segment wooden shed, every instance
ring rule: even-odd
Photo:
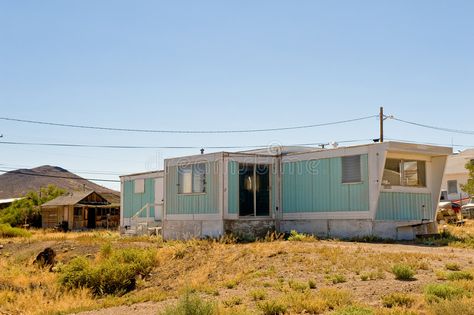
[[[120,206],[116,196],[108,196],[108,199],[94,191],[88,191],[84,192],[74,192],[64,196],[60,196],[46,203],[41,206],[42,228],[52,228],[62,226],[71,230],[101,228],[113,228],[117,227],[119,222]]]

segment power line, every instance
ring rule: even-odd
[[[11,173],[23,175],[40,177],[59,178],[65,179],[84,180],[94,181],[105,182],[120,182],[120,180],[103,179],[91,178],[85,178],[77,176],[78,177],[64,176],[60,176],[43,174],[27,173],[23,171],[19,170],[13,171],[9,171],[1,169],[0,168],[0,172],[8,173],[12,174]]]
[[[429,125],[419,123],[400,119],[398,118],[392,117],[388,117],[393,120],[412,125],[416,126],[435,130],[448,132],[453,133],[463,134],[474,135],[474,131],[466,130],[455,129],[440,127]]]
[[[65,143],[56,143],[24,142],[4,141],[0,141],[0,144],[9,145],[39,146],[56,147],[63,147],[94,148],[117,149],[199,149],[203,148],[208,149],[241,149],[264,148],[272,145],[273,144],[259,145],[243,145],[221,146],[146,146],[124,145],[103,145],[87,144]],[[284,146],[317,146],[325,143],[323,142],[317,142],[313,143],[301,143],[297,144],[281,145]],[[372,141],[372,139],[356,139],[352,140],[335,141],[338,143],[348,143],[361,142]]]
[[[372,115],[363,117],[338,121],[324,123],[305,125],[286,127],[259,129],[224,130],[164,130],[144,129],[122,128],[109,127],[85,125],[49,122],[6,117],[0,117],[0,120],[34,124],[53,126],[85,129],[89,129],[109,131],[131,132],[148,133],[165,133],[188,134],[211,134],[234,133],[248,133],[263,132],[278,131],[302,129],[319,127],[333,125],[342,124],[364,120],[376,117],[379,115]]]

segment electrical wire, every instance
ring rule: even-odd
[[[333,125],[349,123],[368,119],[378,117],[378,115],[372,115],[363,117],[338,121],[323,123],[306,125],[286,127],[259,129],[226,130],[164,130],[144,129],[122,128],[95,126],[74,124],[58,123],[23,119],[7,117],[0,117],[0,120],[24,123],[63,127],[100,130],[109,131],[131,132],[148,133],[165,133],[188,134],[211,134],[234,133],[252,133],[261,132],[280,131],[302,129],[319,127]]]
[[[265,145],[244,145],[222,146],[147,146],[125,145],[102,145],[88,144],[66,143],[55,143],[33,142],[0,141],[0,144],[9,145],[39,146],[63,147],[94,148],[117,149],[202,149],[200,148],[209,149],[244,149],[263,148],[276,145],[274,143],[270,143]],[[323,142],[317,142],[315,143],[305,143],[286,145],[280,145],[283,146],[315,146],[327,144]],[[361,142],[372,141],[372,139],[356,139],[352,140],[335,141],[338,143],[348,143]]]
[[[453,133],[463,134],[474,135],[474,131],[466,130],[455,129],[440,127],[429,125],[419,123],[405,120],[390,116],[386,116],[387,118],[400,122],[416,126],[435,130],[448,132]]]

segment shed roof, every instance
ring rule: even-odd
[[[62,196],[60,196],[43,204],[42,206],[44,207],[55,206],[63,206],[74,205],[78,203],[85,198],[91,194],[95,192],[93,191],[86,191],[84,192],[75,192]]]
[[[115,193],[107,193],[101,192],[100,195],[101,196],[105,199],[110,203],[113,204],[120,204],[120,195]]]

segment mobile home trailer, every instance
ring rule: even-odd
[[[260,236],[270,231],[288,232],[294,230],[323,237],[349,238],[371,236],[394,239],[412,239],[418,234],[433,233],[436,229],[436,208],[440,195],[440,188],[447,157],[452,152],[450,148],[394,142],[388,142],[338,148],[324,149],[286,147],[239,152],[222,152],[166,159],[162,171],[122,176],[122,201],[121,226],[133,229],[139,225],[160,227],[165,239],[175,239],[197,237],[216,237],[229,233],[250,236]]]

